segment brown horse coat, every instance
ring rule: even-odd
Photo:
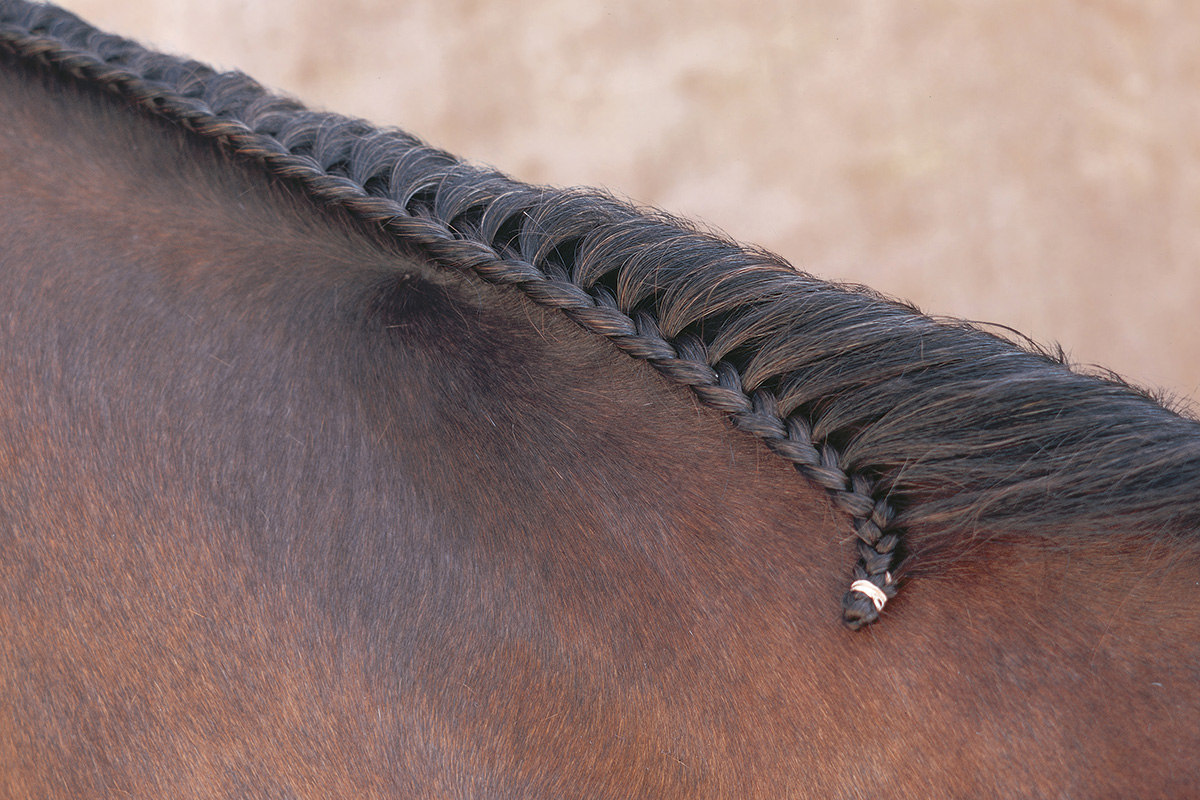
[[[557,211],[499,191],[472,207],[471,192],[491,179],[449,166],[405,196],[416,223],[386,216],[278,164],[253,141],[180,120],[71,59],[92,52],[88,29],[62,12],[0,2],[0,702],[0,797],[1184,797],[1200,785],[1199,435],[1196,424],[1117,384],[1071,373],[1055,361],[960,326],[942,326],[864,293],[826,286],[654,216],[608,235],[611,200],[546,191]],[[851,633],[837,609],[853,559],[893,597],[880,623]],[[337,118],[316,116],[303,154],[331,175],[352,174],[371,152],[340,160],[321,156],[322,140],[342,135]],[[613,322],[607,298],[638,328],[617,343],[631,358],[594,333]],[[495,265],[544,270],[547,284],[493,277]],[[156,76],[164,95],[197,98],[196,80]],[[567,285],[589,288],[602,312],[579,311]],[[425,230],[440,218],[460,237],[448,244]],[[800,340],[812,332],[830,351],[815,358]],[[638,273],[669,229],[669,253]],[[362,168],[363,175],[401,174],[391,162]],[[459,255],[482,240],[499,255]],[[203,99],[220,118],[220,88]],[[644,342],[670,341],[669,357]]]

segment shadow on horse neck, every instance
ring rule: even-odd
[[[1177,797],[1199,782],[1200,630],[1195,486],[1179,464],[1197,469],[1197,427],[1122,386],[1066,372],[987,375],[936,385],[921,396],[924,409],[980,407],[998,433],[972,417],[953,431],[975,460],[949,458],[947,441],[928,439],[899,394],[849,437],[828,418],[849,413],[831,401],[785,399],[800,389],[750,378],[762,365],[766,333],[711,360],[724,388],[731,361],[757,405],[728,422],[705,393],[662,378],[663,359],[634,359],[524,290],[490,282],[425,239],[405,237],[338,204],[315,202],[311,184],[114,96],[6,45],[0,63],[0,276],[0,617],[4,631],[0,794],[5,796],[838,797]],[[854,633],[843,624],[839,600],[871,513],[885,535],[902,522],[905,561],[888,562],[886,619]],[[846,516],[853,501],[799,475],[774,444],[744,434],[772,402],[807,417],[820,468],[873,479],[866,511]],[[1062,373],[1119,411],[1109,418],[1167,430],[1179,449],[1127,433],[1125,451],[1070,415],[1085,403],[1044,387]],[[515,264],[524,244],[485,210],[455,218],[463,241],[482,229]],[[878,373],[922,393],[925,368],[894,365],[895,352],[868,342]],[[1020,417],[1043,400],[1070,424],[1026,445]],[[701,346],[714,351],[731,328],[750,325],[722,306]],[[845,360],[825,360],[810,383],[854,370],[855,348],[839,346]],[[579,236],[546,251],[583,270]],[[987,346],[1040,364],[1049,360],[989,338]],[[854,327],[855,322],[796,317],[786,325]],[[1016,472],[1037,451],[1056,468]],[[613,296],[635,293],[624,274],[609,282]],[[1177,483],[1141,479],[1169,463]],[[907,566],[907,585],[897,596],[890,569]],[[682,330],[661,303],[653,324]],[[1086,480],[1098,473],[1112,489],[1106,500]],[[437,207],[428,186],[406,199]],[[1023,403],[999,395],[1025,382]],[[1051,514],[1025,508],[1040,493]],[[758,321],[780,311],[761,301]]]

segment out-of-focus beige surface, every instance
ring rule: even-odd
[[[320,107],[406,128],[439,146],[533,182],[597,185],[718,227],[737,238],[763,245],[821,277],[863,283],[916,303],[929,312],[1003,323],[1043,341],[1059,341],[1078,362],[1104,364],[1136,382],[1190,397],[1200,391],[1200,2],[1072,0],[774,2],[645,2],[385,0],[70,0],[64,4],[97,25],[165,49],[242,71]]]

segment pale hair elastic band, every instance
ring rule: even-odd
[[[877,611],[881,611],[888,599],[887,595],[878,587],[873,583],[867,580],[859,580],[853,581],[849,590],[858,592],[868,597],[874,605]]]

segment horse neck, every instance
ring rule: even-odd
[[[789,467],[612,347],[509,292],[442,269],[320,208],[251,167],[88,93],[0,71],[0,106],[10,110],[0,149],[0,196],[22,199],[0,207],[0,306],[9,310],[0,347],[0,464],[26,500],[3,507],[8,534],[4,580],[10,646],[39,662],[13,702],[25,719],[71,719],[82,696],[103,764],[72,743],[38,753],[61,787],[92,787],[96,778],[160,794],[202,783],[231,794],[217,765],[253,751],[269,779],[332,795],[379,791],[370,776],[450,791],[454,765],[475,764],[479,793],[535,792],[598,773],[625,796],[782,795],[801,784],[817,795],[946,793],[946,759],[958,759],[961,794],[987,794],[1016,762],[1041,775],[1090,764],[1131,735],[1151,737],[1144,763],[1120,776],[1131,787],[1161,786],[1198,745],[1192,720],[1155,717],[1156,691],[1195,700],[1199,611],[1189,587],[1197,564],[1169,549],[1104,550],[1073,536],[1057,551],[1018,535],[985,544],[897,599],[887,624],[857,637],[839,627],[837,603],[854,553],[847,521]],[[322,770],[305,757],[315,731],[345,762]],[[1176,667],[1137,668],[1145,653],[1181,648]],[[1184,598],[1168,621],[1146,621],[1164,596]],[[1085,691],[1088,708],[1069,715],[1060,700]],[[584,741],[586,754],[564,762],[562,748]]]

